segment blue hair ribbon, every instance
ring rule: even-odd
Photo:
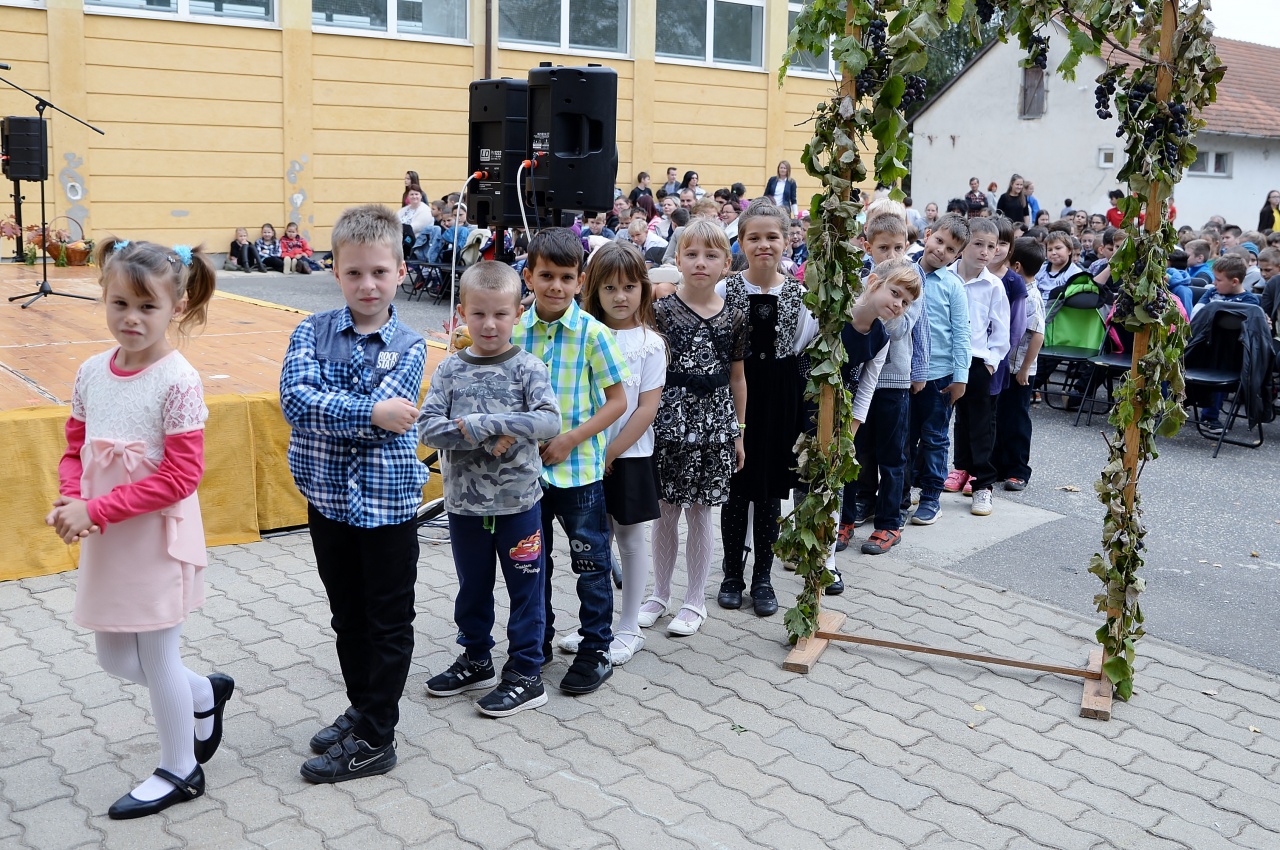
[[[185,267],[190,267],[192,262],[192,250],[189,246],[183,245],[175,245],[172,249]]]
[[[119,253],[130,245],[130,240],[120,240],[115,242],[113,246],[113,253]]]

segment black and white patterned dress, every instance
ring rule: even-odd
[[[728,499],[730,479],[736,467],[737,416],[728,378],[732,362],[744,360],[747,355],[747,325],[743,312],[727,304],[718,314],[704,319],[674,294],[655,302],[656,325],[668,340],[670,356],[666,383],[654,426],[660,493],[662,500],[675,505],[723,505]]]

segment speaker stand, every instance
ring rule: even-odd
[[[33,292],[15,296],[8,298],[9,302],[25,299],[29,299],[20,306],[25,309],[38,300],[52,295],[94,301],[98,300],[93,297],[60,292],[55,291],[48,282],[47,270],[48,256],[47,248],[42,243],[42,279],[37,290]],[[48,238],[48,227],[46,217],[45,181],[40,182],[40,201],[41,209],[42,231],[45,242]],[[46,103],[39,99],[36,109],[42,121]]]

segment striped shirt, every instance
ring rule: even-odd
[[[561,433],[574,429],[590,419],[605,402],[604,389],[629,378],[629,370],[613,336],[606,326],[572,302],[565,313],[555,321],[547,322],[538,317],[536,307],[526,310],[513,331],[513,342],[540,359],[548,368],[561,413]],[[606,445],[606,434],[602,432],[579,444],[562,463],[543,467],[542,482],[561,488],[578,487],[602,480]]]
[[[374,404],[387,399],[404,398],[418,404],[426,359],[425,343],[420,335],[399,323],[393,306],[387,323],[369,335],[356,332],[348,307],[306,317],[292,334],[281,373],[280,400],[283,413],[293,430],[288,451],[289,468],[302,495],[328,519],[362,528],[396,524],[412,519],[429,472],[417,458],[417,430],[399,434],[373,426],[371,419]]]

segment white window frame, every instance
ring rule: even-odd
[[[169,21],[176,21],[239,27],[266,29],[279,29],[279,7],[282,0],[273,0],[273,18],[269,20],[260,20],[191,13],[189,0],[175,0],[176,8],[173,12],[143,9],[122,8],[83,2],[83,10],[87,14]],[[0,0],[7,5],[17,5],[7,0]],[[42,1],[39,5],[42,9],[45,5]]]
[[[830,46],[833,39],[828,42],[827,54],[828,64],[826,72],[792,64],[788,67],[787,76],[796,76],[816,79],[833,80],[839,77]],[[794,12],[799,14],[807,2],[788,2],[788,14]],[[789,43],[790,28],[788,27],[787,35]]]
[[[611,51],[594,48],[578,48],[569,46],[570,18],[571,0],[560,0],[561,6],[559,45],[554,45],[502,40],[498,35],[498,45],[500,49],[536,53],[611,59],[633,59],[632,48],[633,44],[634,20],[633,14],[637,0],[625,0],[627,7],[625,13],[627,25],[626,42],[622,51]],[[495,23],[496,28],[500,30],[500,23]]]
[[[1098,148],[1098,159],[1097,164],[1100,169],[1112,169],[1116,167],[1116,148],[1113,146],[1102,146]]]
[[[466,2],[465,7],[467,18],[464,26],[467,36],[461,38],[398,32],[398,4],[397,0],[385,0],[388,9],[386,30],[342,26],[334,24],[322,24],[312,23],[313,33],[408,41],[426,43],[437,43],[470,46],[472,42],[470,36],[472,21],[472,2]],[[423,0],[423,10],[425,15],[426,6],[432,0]],[[285,0],[276,0],[277,4]]]
[[[45,0],[0,0],[0,6],[24,8],[45,9],[46,5]]]
[[[666,56],[655,52],[655,63],[701,67],[711,67],[739,71],[769,74],[768,61],[765,51],[766,32],[768,27],[766,0],[703,0],[707,6],[707,33],[705,60]],[[762,8],[761,44],[760,48],[761,62],[759,66],[719,61],[714,59],[715,41],[714,6],[715,2],[724,2],[736,5]]]
[[[1206,168],[1202,170],[1194,170],[1194,163],[1186,169],[1186,175],[1191,176],[1216,179],[1228,179],[1232,177],[1234,162],[1234,154],[1230,151],[1207,149],[1200,149],[1197,153],[1197,162],[1202,155],[1206,158]],[[1215,168],[1218,155],[1227,157],[1226,167],[1224,171],[1217,171]]]

